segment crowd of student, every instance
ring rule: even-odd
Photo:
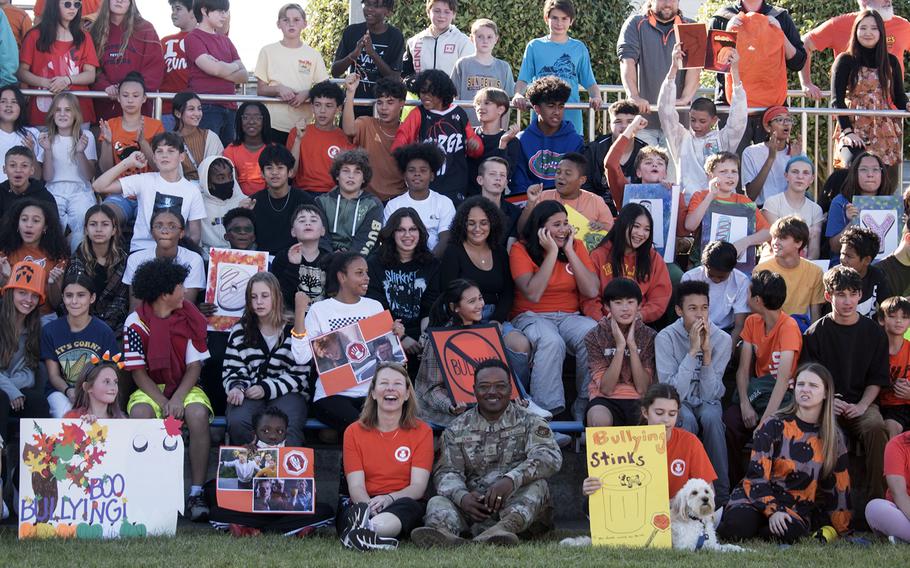
[[[852,497],[846,439],[863,446],[867,524],[880,532],[910,542],[910,347],[910,234],[879,263],[880,236],[855,224],[854,195],[893,195],[899,120],[839,117],[843,167],[829,178],[819,204],[807,198],[815,167],[793,138],[793,118],[779,100],[765,103],[752,54],[732,52],[730,73],[718,83],[731,108],[721,129],[714,101],[693,97],[698,74],[684,69],[672,25],[684,21],[674,0],[650,1],[625,24],[617,47],[628,97],[609,106],[610,133],[584,144],[579,111],[565,111],[584,85],[594,110],[602,103],[586,46],[567,34],[576,14],[571,0],[547,0],[542,11],[550,34],[529,42],[516,80],[508,64],[492,56],[500,31],[491,19],[475,20],[468,37],[453,25],[457,0],[427,0],[428,28],[408,40],[389,22],[393,0],[364,0],[365,22],[346,27],[330,67],[301,38],[307,14],[291,3],[277,13],[282,41],[263,47],[255,71],[259,92],[282,102],[204,103],[196,93],[232,95],[248,74],[229,38],[228,0],[169,0],[179,33],[160,39],[130,0],[58,0],[36,7],[37,25],[30,30],[7,2],[0,27],[0,152],[5,156],[0,196],[0,313],[7,325],[0,327],[0,446],[10,438],[9,417],[180,418],[188,427],[191,479],[186,515],[246,535],[266,529],[306,535],[333,515],[322,502],[313,515],[267,520],[220,510],[204,488],[210,450],[209,421],[223,411],[232,444],[301,445],[308,415],[344,435],[344,477],[338,514],[342,543],[360,549],[389,548],[411,533],[420,545],[456,545],[471,531],[480,541],[508,544],[547,516],[547,479],[560,469],[565,435],[555,435],[544,421],[562,415],[593,426],[666,425],[671,495],[693,476],[713,483],[724,514],[719,534],[727,540],[769,535],[789,543],[828,524],[843,535],[851,529]],[[894,17],[888,1],[863,0],[832,72],[835,105],[850,108],[906,107],[901,60],[889,54]],[[408,364],[381,363],[373,380],[330,395],[317,373],[344,358],[339,336],[311,339],[389,309]],[[508,360],[481,363],[476,373],[477,408],[451,402],[426,329],[495,323],[501,331]],[[206,332],[205,269],[210,247],[269,251],[270,269],[249,279],[242,318],[229,332]],[[718,15],[727,27],[774,38],[787,67],[805,50],[786,11],[748,0]],[[678,223],[663,235],[647,207],[624,199],[629,184],[670,184],[679,179]],[[745,204],[755,229],[738,241],[701,243],[702,223],[716,204]],[[589,251],[568,218],[573,209],[606,236]],[[162,121],[150,117],[146,90],[177,92]],[[4,77],[11,50],[4,33],[17,22],[18,69]],[[667,262],[655,247],[655,237],[678,240],[676,262]],[[534,109],[527,129],[509,126],[509,107]],[[637,67],[662,42],[664,72]],[[445,429],[435,467],[430,423]],[[735,268],[749,254],[758,261],[751,276]],[[736,377],[732,400],[725,408],[725,374]],[[73,91],[105,90],[107,99],[75,97]],[[408,90],[421,102],[402,120]],[[674,108],[691,100],[687,123]],[[49,91],[26,99],[19,86]],[[584,494],[599,491],[597,479],[587,479]],[[373,108],[353,104],[355,98],[376,99]],[[437,496],[425,503],[431,473]],[[509,403],[512,374],[520,397]],[[473,98],[473,110],[452,102]],[[827,273],[815,260],[831,257]],[[122,374],[111,354],[122,352]]]

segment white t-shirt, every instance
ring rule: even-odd
[[[734,327],[734,314],[747,314],[751,311],[748,305],[748,299],[750,288],[750,278],[743,272],[734,268],[727,280],[720,283],[713,282],[707,275],[707,269],[703,266],[698,266],[684,273],[681,281],[698,281],[707,283],[709,287],[709,319],[718,327],[725,330]]]
[[[186,289],[206,289],[206,276],[203,261],[200,255],[188,249],[178,246],[176,261],[189,268],[190,272],[183,284]],[[122,280],[124,284],[131,285],[135,273],[139,266],[145,262],[155,259],[155,247],[132,252],[128,257]]]
[[[389,200],[384,209],[383,222],[387,222],[392,213],[403,207],[410,207],[415,209],[426,227],[429,234],[428,243],[428,248],[432,250],[436,246],[440,233],[449,231],[455,212],[455,207],[449,198],[430,189],[428,198],[420,201],[413,199],[408,192]]]
[[[0,161],[4,160],[6,152],[13,147],[21,145],[26,146],[23,142],[23,136],[16,132],[8,133],[0,128]],[[39,133],[38,130],[32,127],[25,127],[26,134],[31,138],[33,151],[38,162],[43,162],[44,158],[44,151],[37,141]],[[6,181],[8,177],[1,167],[0,170],[0,183]]]
[[[775,155],[775,160],[767,176],[761,192],[755,201],[760,207],[769,198],[785,191],[787,186],[784,176],[786,164],[792,156],[782,150]],[[769,149],[765,143],[751,145],[744,149],[741,158],[741,179],[743,187],[755,179],[768,156]]]
[[[824,214],[822,208],[816,203],[807,197],[799,210],[794,209],[787,201],[785,193],[780,193],[767,199],[764,204],[763,210],[772,213],[778,218],[788,215],[798,215],[810,227],[824,222]]]
[[[84,178],[80,173],[78,164],[73,158],[72,151],[75,137],[58,135],[54,137],[51,149],[51,158],[53,162],[54,178],[48,181],[48,184],[63,182],[79,183],[90,185],[91,181]],[[89,161],[98,161],[95,138],[90,130],[85,130],[88,141],[84,154]]]
[[[377,301],[363,296],[356,304],[348,304],[340,302],[334,298],[330,298],[316,302],[309,307],[305,320],[306,337],[301,339],[292,338],[292,353],[297,364],[306,364],[313,358],[310,339],[353,324],[363,319],[383,312],[385,308]],[[366,382],[339,393],[339,395],[355,398],[367,396],[370,382]],[[320,377],[317,381],[313,400],[317,401],[327,396]]]
[[[167,182],[157,171],[120,178],[120,183],[124,197],[137,197],[138,207],[130,250],[134,251],[156,247],[151,235],[150,224],[151,216],[156,208],[180,207],[180,211],[186,222],[203,219],[207,217],[199,185],[182,177],[176,182]]]

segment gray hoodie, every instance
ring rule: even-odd
[[[710,402],[719,401],[724,394],[723,375],[731,356],[732,342],[731,336],[713,324],[709,324],[711,349],[711,366],[702,367],[702,352],[695,357],[689,355],[689,336],[681,318],[670,326],[659,332],[655,340],[656,364],[659,383],[671,384],[677,389],[682,400],[692,406],[699,406],[703,401]]]
[[[14,400],[23,396],[22,389],[28,389],[34,386],[35,382],[35,370],[28,368],[27,363],[25,343],[26,341],[26,333],[20,335],[17,351],[13,355],[7,368],[0,370],[0,388],[8,397],[10,401]]]

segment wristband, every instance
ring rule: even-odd
[[[297,332],[293,327],[290,332],[293,339],[303,339],[307,336],[307,332],[305,331],[302,333]]]
[[[71,389],[75,390],[73,386],[68,386],[64,389],[63,394],[66,396],[70,389]]]

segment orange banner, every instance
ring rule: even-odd
[[[451,397],[456,404],[462,402],[469,404],[477,403],[473,392],[475,368],[484,360],[499,359],[508,365],[503,342],[498,327],[494,325],[475,325],[470,327],[427,329],[437,357],[439,370],[445,379]],[[512,399],[516,399],[519,395],[513,372]]]

